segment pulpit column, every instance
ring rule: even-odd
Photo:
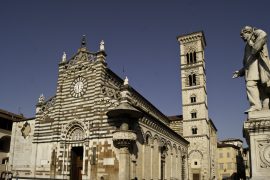
[[[113,134],[113,141],[115,145],[119,150],[119,180],[129,180],[130,178],[130,148],[137,138],[135,133],[131,130],[118,130],[120,131],[115,131]]]

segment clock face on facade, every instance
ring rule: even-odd
[[[80,76],[80,77],[77,78],[72,82],[70,90],[71,90],[71,94],[72,96],[78,98],[76,97],[80,97],[85,93],[86,89],[87,83],[86,79]]]

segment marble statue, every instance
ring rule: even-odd
[[[66,62],[66,53],[64,51],[62,57],[62,62]]]
[[[100,51],[105,51],[105,44],[103,40],[100,42]]]
[[[129,83],[129,81],[126,75],[124,82],[124,85],[128,85]]]
[[[38,103],[44,103],[45,101],[45,96],[42,94],[41,94],[38,100]]]
[[[241,31],[240,35],[246,44],[244,53],[243,66],[240,70],[234,72],[233,78],[244,76],[246,83],[246,88],[248,100],[250,104],[250,108],[244,113],[247,113],[253,111],[259,111],[263,109],[269,109],[270,82],[270,62],[268,54],[267,43],[267,34],[263,30],[253,27],[249,26],[245,26]]]

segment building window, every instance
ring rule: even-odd
[[[191,115],[191,117],[192,119],[197,118],[197,113],[196,112],[192,112]]]
[[[193,63],[196,63],[197,62],[196,57],[196,52],[193,52]]]
[[[193,64],[197,62],[196,53],[197,52],[189,52],[191,53],[187,53],[186,56],[187,64]]]
[[[196,75],[194,73],[192,76],[193,81],[193,85],[196,85]]]
[[[219,169],[224,169],[224,164],[222,163],[219,164]]]
[[[193,82],[192,75],[190,75],[188,76],[189,82],[189,86],[192,86],[193,84]]]
[[[189,53],[190,59],[190,63],[193,63],[193,53]]]
[[[196,162],[195,160],[194,165],[198,165],[197,160]]]
[[[188,53],[186,54],[187,64],[190,64],[189,54]]]
[[[227,158],[231,157],[230,156],[230,153],[228,151],[227,153]]]
[[[232,163],[228,163],[227,166],[227,167],[230,171],[232,168]]]
[[[189,86],[196,86],[196,74],[193,74],[188,76],[189,82]]]
[[[197,134],[197,127],[192,127],[192,134]]]
[[[196,96],[194,95],[190,97],[190,99],[191,103],[195,103],[196,101]]]

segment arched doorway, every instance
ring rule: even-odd
[[[82,126],[81,125],[76,123],[77,124],[72,124],[74,125],[70,127],[67,134],[67,141],[70,145],[71,149],[70,150],[70,174],[70,179],[73,180],[82,180],[82,176],[84,151],[83,142],[85,138],[85,133]]]
[[[82,180],[82,176],[83,162],[83,147],[81,146],[77,147],[72,147],[71,152],[71,180]]]

